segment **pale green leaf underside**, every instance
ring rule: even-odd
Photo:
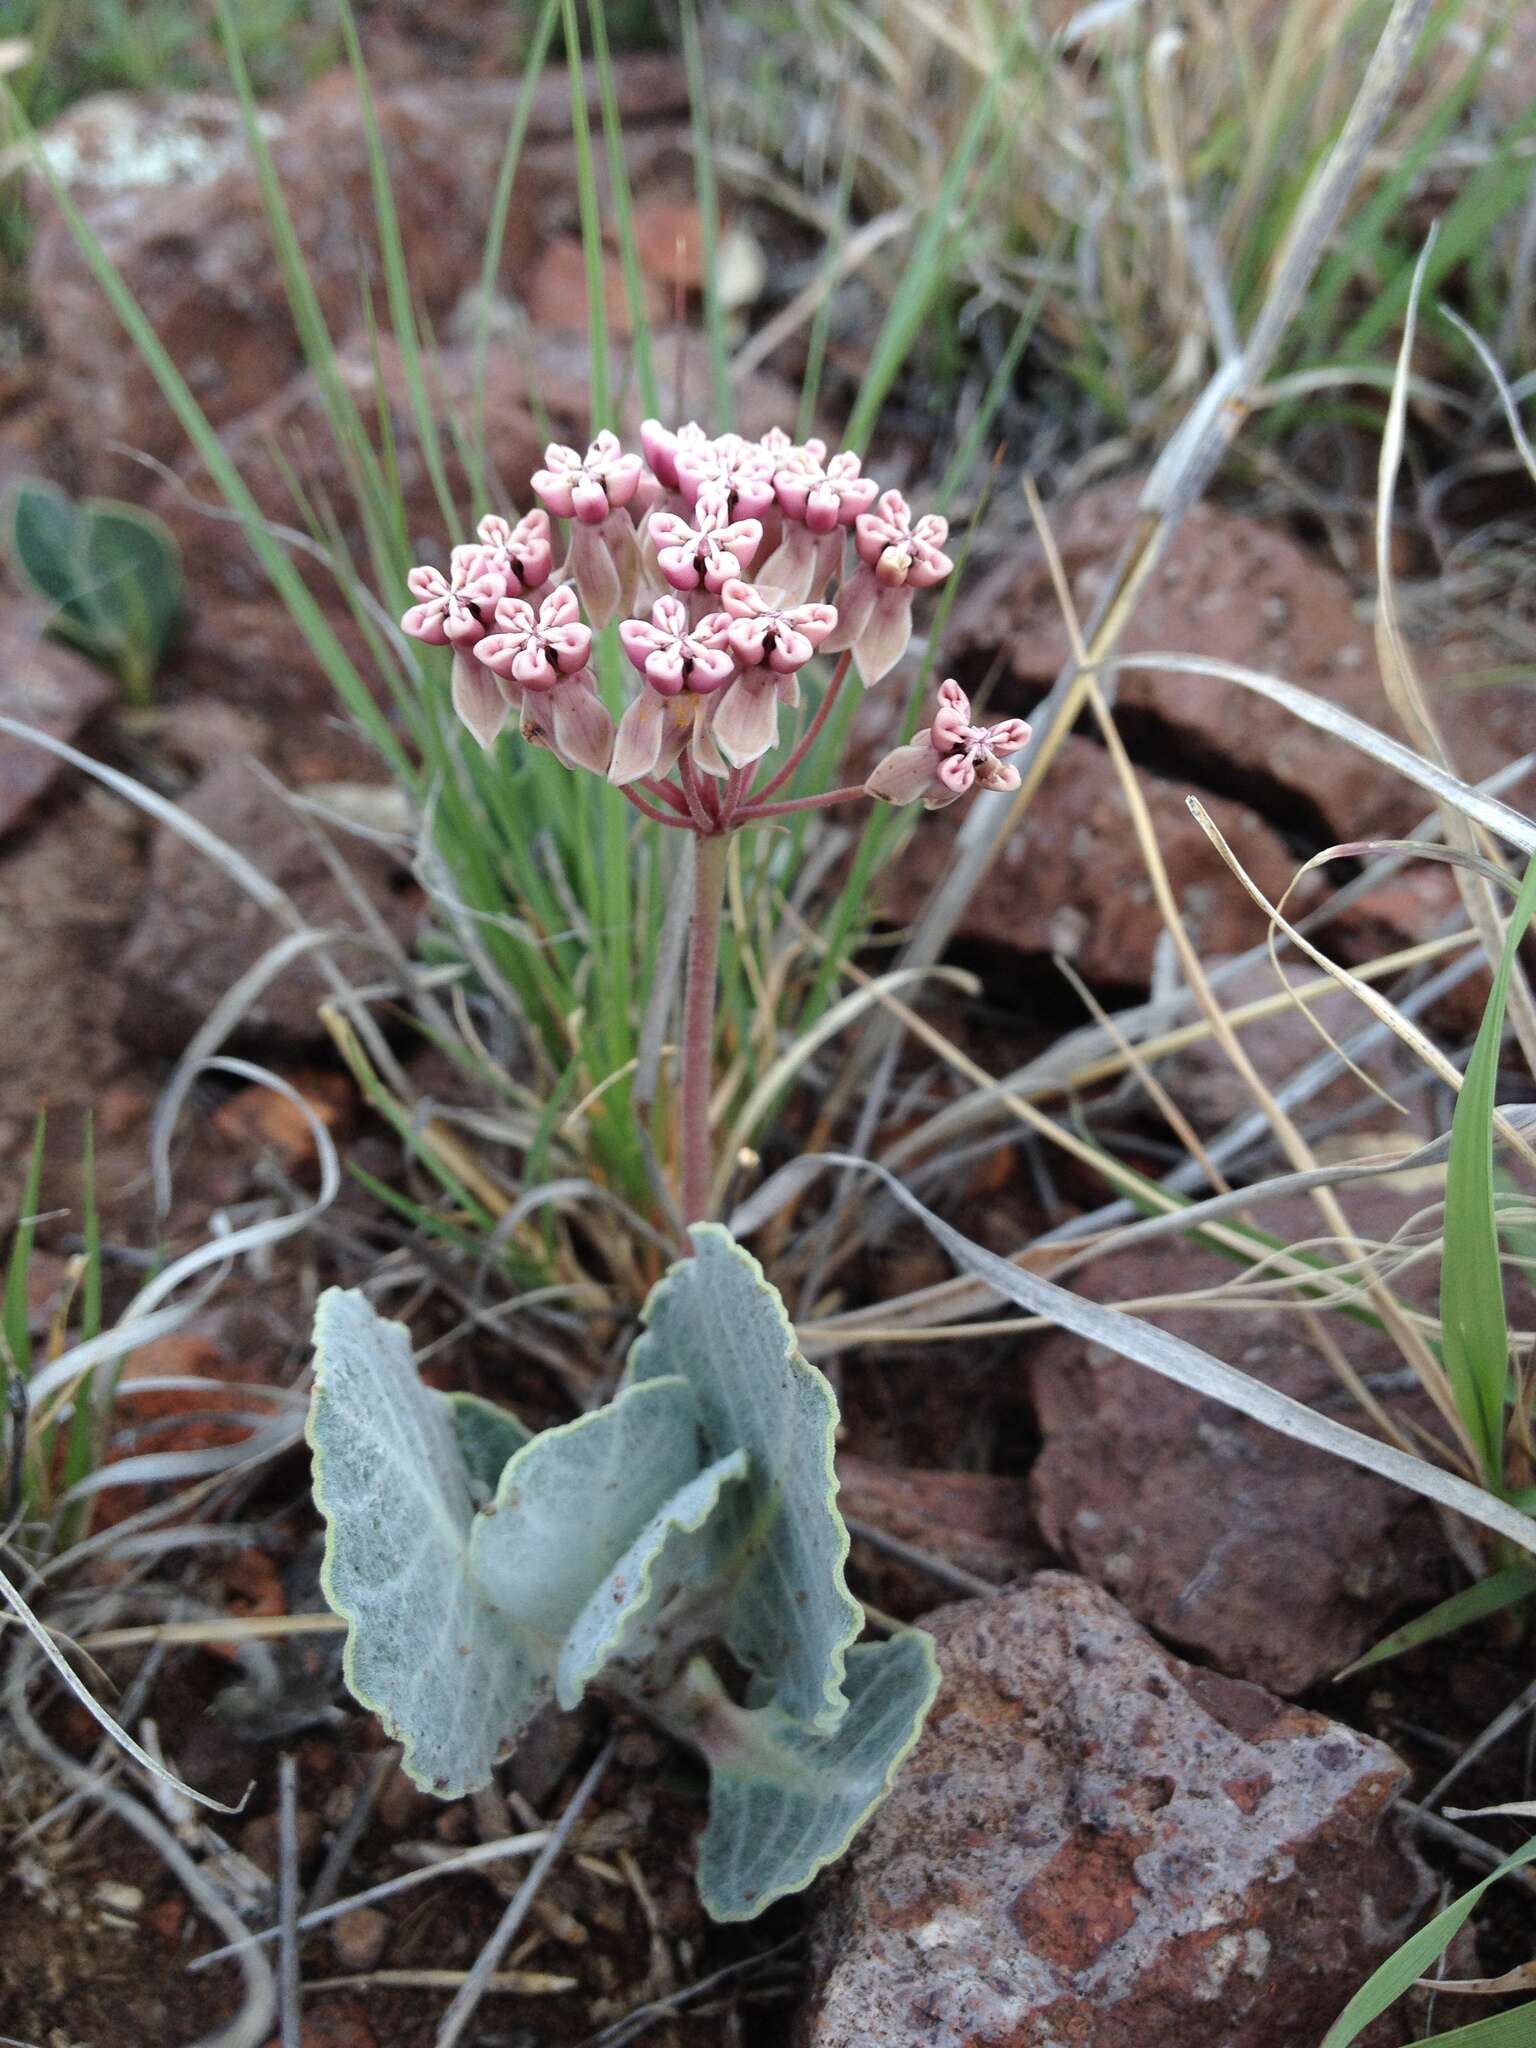
[[[701,1472],[664,1504],[592,1595],[567,1634],[558,1665],[556,1687],[558,1703],[567,1710],[578,1705],[587,1687],[605,1666],[618,1662],[662,1685],[682,1662],[688,1646],[708,1631],[705,1613],[729,1567],[730,1529],[718,1511],[724,1491],[738,1487],[749,1469],[746,1454],[740,1449]]]
[[[731,1707],[706,1669],[696,1676],[701,1695],[714,1694],[697,1739],[711,1766],[710,1817],[699,1851],[698,1889],[706,1909],[716,1921],[750,1920],[775,1901],[802,1888],[845,1851],[857,1830],[886,1795],[919,1734],[938,1687],[939,1673],[931,1638],[912,1629],[883,1642],[854,1647],[846,1658],[847,1713],[832,1735],[814,1735],[772,1706],[753,1710]]]
[[[534,1645],[493,1612],[464,1569],[475,1506],[449,1400],[420,1383],[405,1327],[379,1317],[362,1294],[331,1289],[321,1298],[316,1321],[315,1389],[306,1430],[314,1453],[314,1492],[328,1527],[322,1583],[331,1606],[349,1623],[343,1667],[349,1688],[403,1745],[403,1765],[415,1780],[447,1797],[487,1783],[498,1754],[519,1732],[549,1692],[549,1674]]]
[[[668,1501],[698,1473],[700,1462],[698,1417],[693,1394],[683,1377],[667,1377],[625,1389],[613,1403],[534,1437],[505,1467],[493,1502],[478,1516],[470,1542],[470,1571],[504,1615],[551,1644],[551,1662],[593,1593]]]
[[[508,1460],[531,1440],[532,1434],[511,1411],[476,1395],[460,1391],[448,1395],[458,1446],[466,1464],[477,1505],[493,1495]]]
[[[722,1632],[731,1649],[749,1667],[772,1681],[784,1712],[825,1734],[835,1728],[847,1708],[842,1686],[844,1657],[862,1627],[862,1610],[847,1590],[843,1569],[849,1541],[835,1504],[835,1400],[825,1379],[799,1354],[784,1306],[756,1260],[717,1225],[695,1225],[692,1232],[696,1256],[675,1266],[654,1289],[643,1313],[647,1328],[631,1350],[628,1375],[637,1383],[680,1373],[693,1388],[710,1458],[743,1447],[750,1460],[750,1476],[741,1504],[725,1503],[725,1515],[740,1517],[748,1552]]]

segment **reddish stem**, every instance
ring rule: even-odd
[[[739,826],[771,817],[779,817],[832,806],[865,797],[868,793],[863,784],[845,786],[821,794],[776,802],[747,804],[737,811],[733,823]]]
[[[810,724],[783,765],[764,786],[759,794],[761,799],[768,798],[791,778],[814,744],[826,721],[833,703],[848,672],[852,657],[851,648],[842,654],[824,693],[820,704]]]
[[[718,825],[718,815],[709,802],[705,791],[701,789],[691,761],[685,752],[678,763],[683,792],[694,822],[700,832],[706,834],[714,833]]]
[[[690,832],[697,832],[698,828],[691,819],[683,817],[661,810],[648,802],[627,785],[620,785],[620,793],[638,810],[652,820],[662,825]]]
[[[709,1210],[712,1167],[709,1117],[714,1047],[714,1025],[720,929],[725,883],[728,841],[723,834],[699,837],[695,849],[694,900],[685,988],[681,1056],[681,1141],[684,1221],[689,1224],[706,1219]]]
[[[642,777],[638,785],[652,796],[663,801],[672,809],[679,812],[686,812],[687,808],[686,801],[680,790],[670,783],[654,777]]]

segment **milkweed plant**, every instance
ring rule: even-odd
[[[643,1715],[699,1752],[710,1771],[709,1815],[699,1853],[699,1893],[716,1920],[750,1919],[837,1858],[886,1792],[919,1733],[939,1680],[930,1638],[914,1628],[862,1645],[863,1612],[844,1581],[849,1539],[836,1504],[834,1393],[799,1351],[784,1304],[755,1259],[710,1217],[709,1103],[726,853],[732,834],[797,813],[872,799],[940,808],[974,788],[1015,789],[1027,724],[978,725],[957,681],[942,682],[931,722],[859,783],[783,797],[853,668],[869,688],[898,664],[911,636],[913,599],[951,575],[947,524],[864,474],[860,457],[774,430],[757,441],[646,420],[637,454],[605,430],[584,453],[555,443],[531,481],[540,503],[514,524],[492,515],[438,567],[412,569],[405,633],[451,652],[452,705],[487,750],[510,722],[572,772],[603,776],[654,823],[694,837],[694,875],[680,1051],[680,1205],[691,1248],[652,1290],[615,1399],[567,1424],[532,1435],[504,1408],[422,1383],[404,1327],[381,1319],[360,1291],[329,1290],[318,1307],[311,1439],[316,1497],[327,1524],[326,1595],[347,1626],[348,1687],[399,1741],[410,1777],[445,1798],[478,1788],[547,1702],[570,1711],[589,1694]],[[817,711],[780,768],[759,780],[815,654],[839,657]],[[590,666],[594,632],[614,622],[636,684],[615,721]]]

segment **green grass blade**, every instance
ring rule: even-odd
[[[636,378],[646,415],[655,416],[660,409],[647,304],[647,294],[634,231],[632,202],[619,108],[605,18],[606,0],[588,0],[587,11],[608,156],[614,224],[620,252],[629,309]]]
[[[954,244],[953,223],[966,183],[995,124],[998,99],[1005,82],[1010,82],[1015,61],[1033,30],[1033,9],[1020,6],[998,53],[997,63],[975,101],[943,177],[933,205],[915,241],[908,263],[879,333],[846,432],[845,445],[864,449],[882,406],[913,345],[947,275]]]
[[[0,1323],[4,1355],[0,1359],[0,1390],[13,1370],[26,1377],[30,1371],[29,1308],[27,1286],[40,1198],[47,1111],[39,1111],[9,1259]]]
[[[1536,862],[1528,867],[1507,931],[1503,950],[1454,1114],[1446,1179],[1445,1234],[1440,1300],[1445,1365],[1458,1411],[1480,1453],[1487,1484],[1496,1491],[1502,1489],[1505,1410],[1510,1361],[1494,1194],[1492,1124],[1499,1057],[1509,985],[1517,950],[1536,908]]]
[[[587,283],[591,364],[589,382],[592,431],[613,427],[601,223],[583,71],[580,30],[575,0],[562,0],[564,39],[570,83],[572,132],[576,155],[578,200]]]
[[[1512,1564],[1497,1571],[1446,1599],[1381,1640],[1375,1646],[1337,1675],[1342,1680],[1509,1608],[1536,1593],[1536,1567]]]
[[[1536,1860],[1536,1839],[1512,1854],[1489,1876],[1448,1905],[1388,1958],[1348,2003],[1322,2042],[1320,2048],[1350,2048],[1362,2032],[1429,1970],[1466,1921],[1489,1887],[1502,1877]],[[1529,2007],[1521,2017],[1529,2024]]]
[[[79,1341],[93,1340],[102,1328],[102,1270],[100,1213],[97,1199],[94,1118],[87,1113],[82,1142],[82,1231],[84,1264],[80,1282]],[[60,1492],[65,1495],[93,1469],[96,1461],[95,1432],[96,1411],[92,1396],[95,1368],[74,1388],[72,1413]],[[80,1501],[66,1515],[60,1543],[64,1546],[82,1533],[87,1504]]]
[[[1428,2037],[1420,2044],[1420,2048],[1529,2048],[1536,2039],[1536,2004],[1527,2004],[1516,2010],[1493,2015],[1447,2032]]]
[[[437,420],[427,392],[424,363],[392,181],[367,69],[350,0],[337,0],[338,15],[347,54],[357,85],[369,163],[371,188],[392,329],[399,352],[418,441],[447,533],[458,532],[461,519],[447,478]]]
[[[544,0],[526,56],[520,89],[494,189],[480,271],[479,298],[472,341],[471,402],[471,438],[476,466],[477,511],[488,503],[488,482],[483,464],[486,445],[486,394],[492,314],[515,181],[532,112],[536,90],[544,70],[560,7],[560,0]]]
[[[715,432],[724,432],[734,427],[733,404],[725,314],[718,288],[719,207],[707,106],[707,82],[694,0],[680,0],[680,23],[693,133],[695,189],[700,218],[704,316],[710,356]]]

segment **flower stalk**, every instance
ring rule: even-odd
[[[978,726],[957,682],[942,683],[932,727],[886,756],[865,782],[781,797],[813,752],[851,670],[868,689],[901,660],[910,639],[913,600],[952,573],[943,518],[913,515],[904,497],[864,476],[860,457],[772,430],[759,441],[645,420],[640,456],[603,430],[584,452],[552,443],[531,483],[541,503],[515,523],[491,514],[450,554],[448,570],[413,568],[403,629],[417,640],[449,651],[452,707],[481,746],[489,750],[509,723],[571,770],[600,774],[649,822],[695,835],[695,886],[684,995],[679,1149],[685,1221],[706,1220],[713,1180],[709,1130],[720,932],[729,836],[737,830],[867,798],[939,808],[974,788],[1008,790],[1020,779],[1008,760],[1029,738],[1021,720]],[[780,765],[756,788],[761,766],[779,745],[780,711],[801,705],[801,672],[820,652],[840,656],[815,711]],[[612,620],[637,687],[615,722],[591,666],[594,630]]]

